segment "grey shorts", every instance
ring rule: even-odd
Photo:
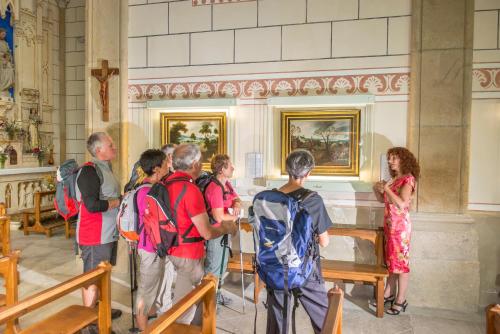
[[[111,262],[111,260],[114,242],[105,244],[89,246],[83,245],[79,245],[81,252],[81,257],[83,261],[84,265],[84,272],[90,271],[94,269],[98,266],[100,262],[105,261]]]

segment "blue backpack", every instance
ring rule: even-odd
[[[294,196],[275,190],[268,190],[258,193],[253,200],[253,206],[249,221],[254,225],[254,244],[256,255],[256,268],[261,279],[269,289],[290,291],[302,287],[314,269],[314,263],[317,259],[316,248],[314,244],[312,217],[302,205],[303,201],[315,192],[303,188],[300,190],[293,192]]]

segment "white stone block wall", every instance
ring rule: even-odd
[[[65,71],[66,81],[65,85],[66,91],[66,159],[75,158],[79,163],[83,163],[85,159],[85,141],[86,137],[85,124],[85,79],[84,75],[85,71],[85,1],[75,0],[71,0],[66,8],[65,17],[65,28],[66,32],[65,41]]]

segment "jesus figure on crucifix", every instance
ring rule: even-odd
[[[110,77],[119,73],[119,68],[108,68],[108,60],[102,60],[102,69],[92,69],[91,74],[99,81],[100,85],[99,94],[102,107],[103,115],[103,120],[108,122],[109,118],[109,85],[108,81]]]

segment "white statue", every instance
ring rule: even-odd
[[[18,203],[18,208],[25,208],[26,206],[26,184],[24,183],[20,183],[20,187],[18,197],[19,198]]]
[[[38,116],[34,110],[32,110],[34,109],[30,110],[29,123],[28,129],[29,137],[30,149],[32,150],[35,148],[39,148],[39,144],[38,125]]]
[[[12,54],[9,46],[5,39],[7,34],[6,30],[0,27],[0,96],[10,97],[9,89],[14,86],[14,68],[12,60]]]
[[[29,209],[30,208],[34,207],[34,190],[33,183],[30,182],[27,187],[26,194],[26,205]]]
[[[42,190],[40,184],[40,182],[35,182],[34,185],[34,193],[39,192],[43,191]],[[41,205],[43,204],[42,202]]]

